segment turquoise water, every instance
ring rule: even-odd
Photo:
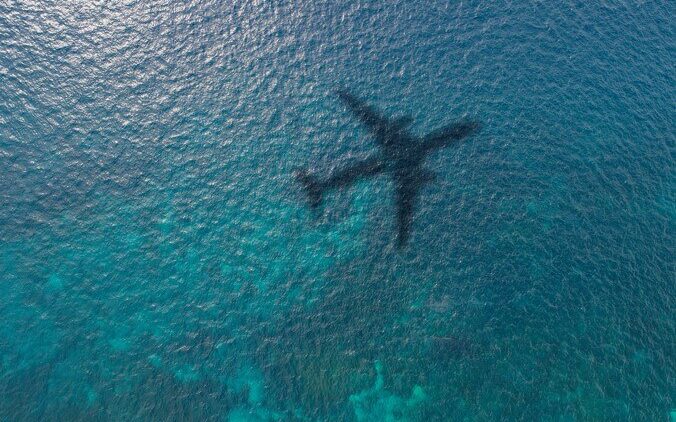
[[[675,173],[674,2],[411,2],[280,2],[174,1],[74,2],[11,0],[0,5],[0,421],[43,420],[400,421],[661,421],[676,417]],[[309,166],[321,174],[375,151],[374,142],[333,93],[344,86],[390,115],[412,115],[414,133],[422,134],[466,116],[483,122],[481,131],[462,145],[435,153],[425,164],[439,176],[421,193],[408,248],[396,250],[392,181],[379,177],[328,197],[320,216],[313,215],[291,174],[296,166]]]

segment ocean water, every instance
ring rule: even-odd
[[[675,175],[675,3],[664,1],[529,1],[247,2],[215,0],[88,1],[0,0],[0,421],[89,420],[352,421],[676,421],[676,204]],[[328,196],[320,213],[312,213],[291,172],[301,165],[323,174],[376,151],[374,141],[334,94],[340,88],[348,89],[390,116],[411,115],[413,133],[420,135],[464,117],[482,121],[482,130],[465,142],[430,156],[425,164],[438,178],[421,192],[408,248],[396,250],[392,181],[382,176]]]

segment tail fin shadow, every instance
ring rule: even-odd
[[[321,203],[323,190],[320,180],[309,172],[306,168],[299,168],[294,171],[294,175],[303,187],[308,197],[309,205],[314,209],[318,208]]]

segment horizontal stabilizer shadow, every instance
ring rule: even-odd
[[[322,197],[322,187],[317,177],[311,174],[306,168],[295,169],[294,174],[296,178],[302,185],[308,197],[310,207],[314,209],[318,207],[321,203]]]

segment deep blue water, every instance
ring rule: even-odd
[[[463,1],[387,2],[72,1],[0,1],[0,421],[43,420],[405,421],[663,421],[676,419],[675,98],[675,3],[666,1],[558,2]],[[383,176],[327,197],[320,216],[313,215],[291,174],[296,166],[308,166],[322,174],[377,150],[373,140],[333,93],[346,87],[390,116],[412,115],[417,135],[464,117],[481,120],[483,129],[465,142],[434,154],[425,163],[438,177],[421,192],[408,248],[396,250],[392,181]]]

